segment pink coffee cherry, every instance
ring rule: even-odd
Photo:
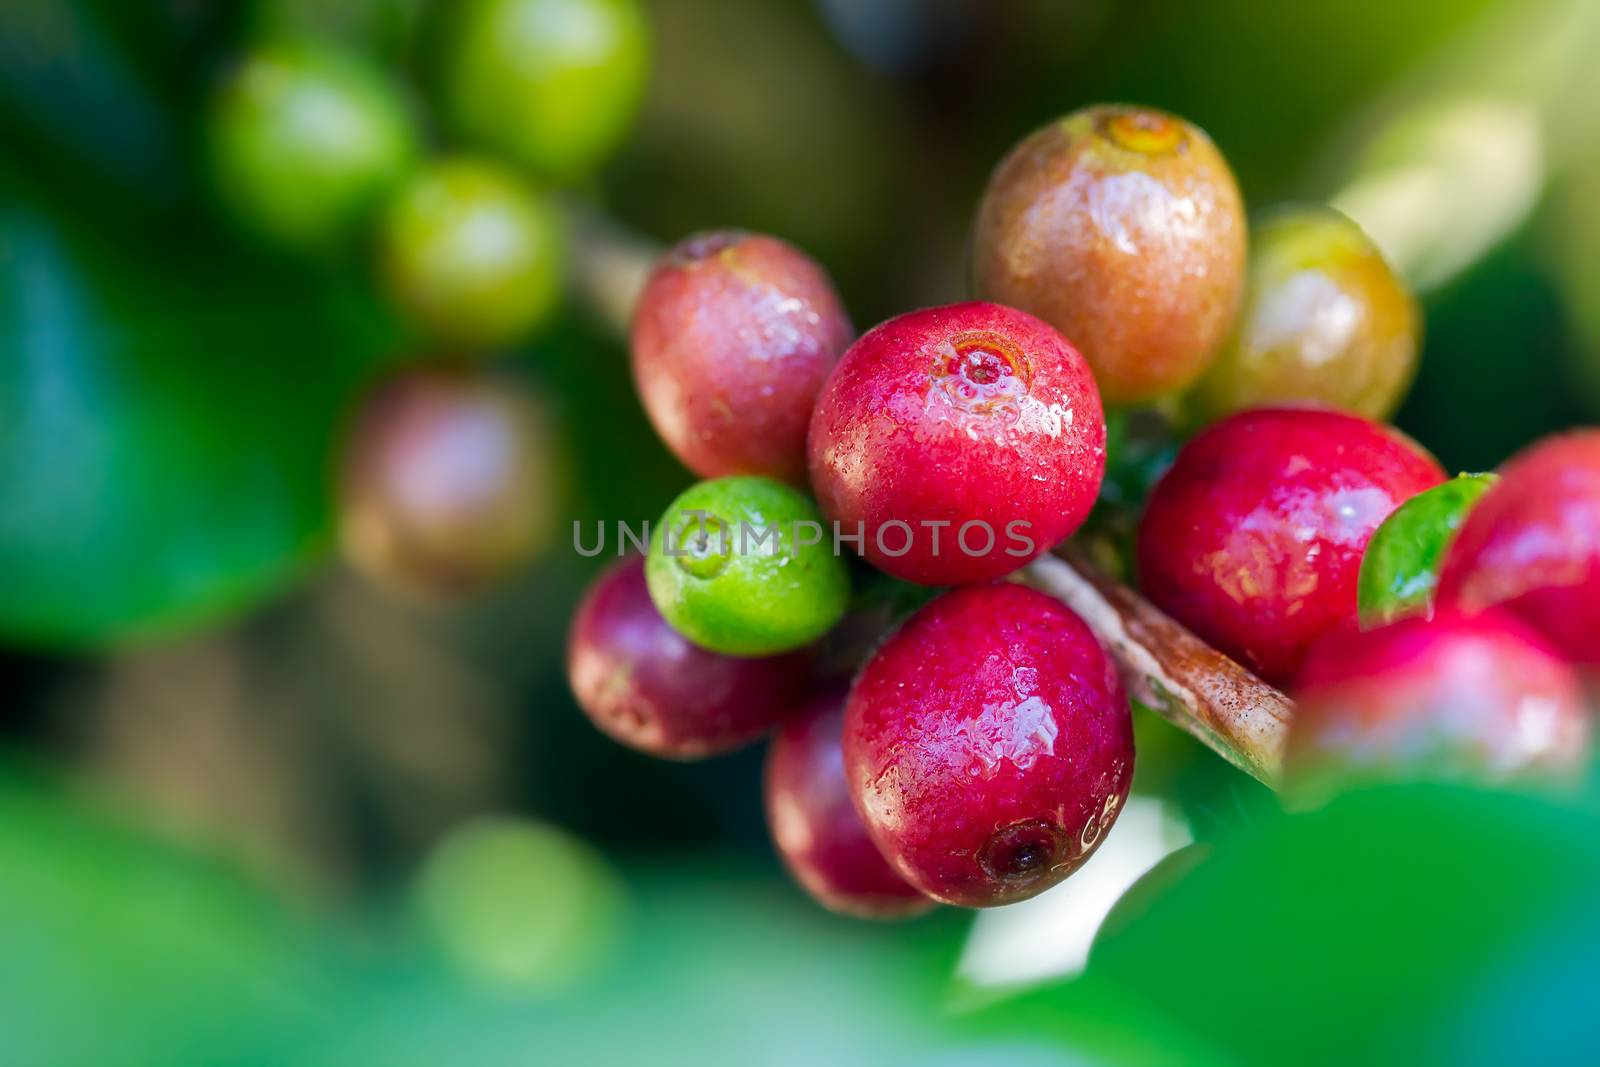
[[[965,303],[905,314],[870,331],[846,352],[821,393],[809,433],[810,474],[820,506],[845,534],[865,532],[858,549],[871,564],[901,579],[936,585],[978,582],[1005,575],[1069,536],[1080,526],[1095,501],[1104,472],[1105,424],[1098,392],[1087,364],[1077,350],[1050,326],[1031,315],[993,303]]]
[[[1356,620],[1358,575],[1363,553],[1374,531],[1400,503],[1444,480],[1443,470],[1419,446],[1395,430],[1355,415],[1327,409],[1277,408],[1246,411],[1223,420],[1191,439],[1154,489],[1140,526],[1137,550],[1141,584],[1152,601],[1210,643],[1275,684],[1287,684],[1298,671],[1311,644],[1328,631]]]
[[[1590,429],[1548,438],[1515,456],[1503,469],[1503,478],[1479,502],[1447,550],[1441,572],[1439,600],[1473,612],[1496,604],[1516,615],[1545,636],[1569,660],[1591,669],[1600,668],[1600,430]]]
[[[1031,897],[1064,879],[1091,855],[1121,810],[1131,782],[1134,756],[1130,710],[1115,667],[1084,622],[1061,603],[1036,591],[1014,584],[986,584],[950,591],[922,609],[885,643],[860,674],[848,701],[844,733],[845,770],[856,803],[877,846],[907,880],[936,900],[971,907],[999,905]]]
[[[852,802],[845,775],[841,744],[846,693],[842,687],[821,693],[786,721],[769,744],[766,763],[764,798],[768,825],[781,859],[795,878],[814,898],[831,910],[861,918],[896,918],[922,914],[934,903],[899,876],[878,851]]]
[[[1324,777],[1449,778],[1502,782],[1530,776],[1567,776],[1579,772],[1588,762],[1591,724],[1576,674],[1537,634],[1508,614],[1494,611],[1474,616],[1446,613],[1432,620],[1413,616],[1370,631],[1344,630],[1326,637],[1313,648],[1298,683],[1288,754],[1290,780]]]
[[[600,730],[621,743],[648,754],[671,759],[696,759],[736,749],[764,735],[803,697],[809,684],[812,656],[809,650],[766,658],[732,658],[698,648],[671,628],[652,604],[646,585],[642,558],[632,557],[614,565],[595,580],[580,604],[569,635],[567,659],[569,681],[580,706]]]
[[[638,302],[632,329],[632,366],[638,393],[653,424],[672,452],[695,473],[706,478],[740,474],[764,475],[798,484],[805,478],[805,438],[816,396],[833,365],[855,335],[847,315],[824,269],[802,253],[776,238],[733,231],[717,231],[691,237],[666,254],[655,267]]]

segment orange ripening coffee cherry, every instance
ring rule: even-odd
[[[1230,330],[1244,290],[1247,224],[1237,184],[1226,162],[1203,131],[1178,117],[1152,109],[1102,104],[1078,111],[1030,135],[1005,158],[992,176],[978,211],[973,246],[973,278],[977,296],[1026,310],[1058,328],[1088,359],[1107,405],[1134,403],[1183,389],[1203,374]]]

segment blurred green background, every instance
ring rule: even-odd
[[[336,437],[361,386],[417,355],[417,341],[383,309],[356,254],[307,263],[256,248],[228,226],[199,175],[206,91],[229,58],[265,32],[333,37],[388,64],[419,98],[415,1],[7,0],[0,8],[0,829],[0,1064],[405,1064],[691,1062],[715,1053],[740,1063],[1572,1062],[1600,1061],[1600,802],[1398,789],[1348,798],[1324,812],[1287,816],[1219,761],[1156,723],[1141,737],[1142,787],[1167,791],[1193,835],[1223,843],[1215,856],[1097,950],[1086,975],[1001,995],[955,975],[973,922],[951,911],[899,928],[857,924],[824,915],[783,879],[762,828],[758,750],[691,767],[645,760],[602,739],[570,702],[561,664],[567,617],[593,566],[567,548],[571,520],[647,520],[690,481],[648,430],[614,323],[581,297],[513,359],[555,412],[563,474],[555,550],[503,588],[458,608],[421,607],[374,590],[333,559],[329,483]],[[642,115],[623,149],[593,181],[562,194],[570,211],[661,242],[723,224],[781,234],[829,267],[858,326],[964,294],[965,233],[987,171],[1015,139],[1063,111],[1108,98],[1166,106],[1205,127],[1233,163],[1253,212],[1292,199],[1330,199],[1361,222],[1419,289],[1427,312],[1422,375],[1398,422],[1454,469],[1486,469],[1540,434],[1600,418],[1600,7],[1587,0],[1210,0],[654,0],[655,69]]]

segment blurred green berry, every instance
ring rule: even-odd
[[[767,478],[747,476],[716,479],[694,485],[671,504],[653,532],[646,574],[652,600],[670,625],[699,646],[728,655],[763,656],[798,648],[818,640],[842,618],[849,600],[849,577],[845,561],[835,554],[831,532],[813,502],[790,487]]]
[[[1498,478],[1493,474],[1464,474],[1413,497],[1401,506],[1376,530],[1363,555],[1358,588],[1358,605],[1363,626],[1372,627],[1410,615],[1430,612],[1443,553],[1473,507]]]
[[[208,149],[218,196],[246,227],[279,244],[319,248],[350,234],[409,173],[417,153],[417,137],[410,114],[396,89],[362,59],[325,45],[285,42],[264,47],[246,56],[218,87],[209,116]]]
[[[479,160],[455,159],[434,164],[417,174],[394,198],[381,225],[381,270],[394,303],[437,341],[457,347],[488,348],[511,344],[545,321],[559,302],[563,283],[565,248],[560,221],[553,207],[515,174],[495,164]]]
[[[451,11],[443,32],[440,78],[445,113],[459,135],[480,146],[501,152],[548,180],[571,181],[584,177],[612,152],[627,131],[643,98],[649,62],[650,42],[647,23],[637,0],[464,0]]]
[[[426,938],[455,969],[471,979],[530,992],[554,992],[571,986],[598,969],[616,949],[626,903],[620,879],[604,858],[584,842],[556,828],[529,820],[485,817],[453,830],[428,856],[414,886],[414,905]]]

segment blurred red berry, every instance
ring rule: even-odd
[[[764,797],[768,825],[779,854],[796,880],[823,905],[840,913],[867,918],[894,918],[919,914],[931,908],[934,902],[912,887],[891,868],[869,836],[848,790],[841,747],[846,692],[841,687],[820,694],[782,725],[768,747]]]
[[[546,418],[531,393],[512,379],[446,370],[421,370],[397,376],[367,398],[355,420],[346,445],[341,484],[341,540],[348,560],[362,572],[386,585],[435,597],[472,593],[530,561],[552,538],[556,473]]]
[[[696,759],[739,748],[768,732],[806,693],[812,662],[810,650],[764,658],[734,658],[707,651],[687,641],[663,619],[649,597],[642,557],[632,557],[613,565],[597,579],[583,598],[572,624],[567,651],[568,678],[578,703],[598,728],[618,742],[648,754],[671,759]]]
[[[1311,776],[1454,777],[1500,782],[1530,775],[1569,775],[1587,765],[1591,724],[1577,676],[1532,630],[1501,612],[1471,616],[1449,613],[1430,620],[1414,616],[1367,632],[1348,630],[1331,635],[1313,647],[1296,689],[1296,711],[1290,735],[1288,757],[1291,779]]]
[[[1471,612],[1498,605],[1515,614],[1551,641],[1568,660],[1590,668],[1600,668],[1600,430],[1589,429],[1549,438],[1518,454],[1503,469],[1503,478],[1479,502],[1448,549],[1441,571],[1439,601]]]

